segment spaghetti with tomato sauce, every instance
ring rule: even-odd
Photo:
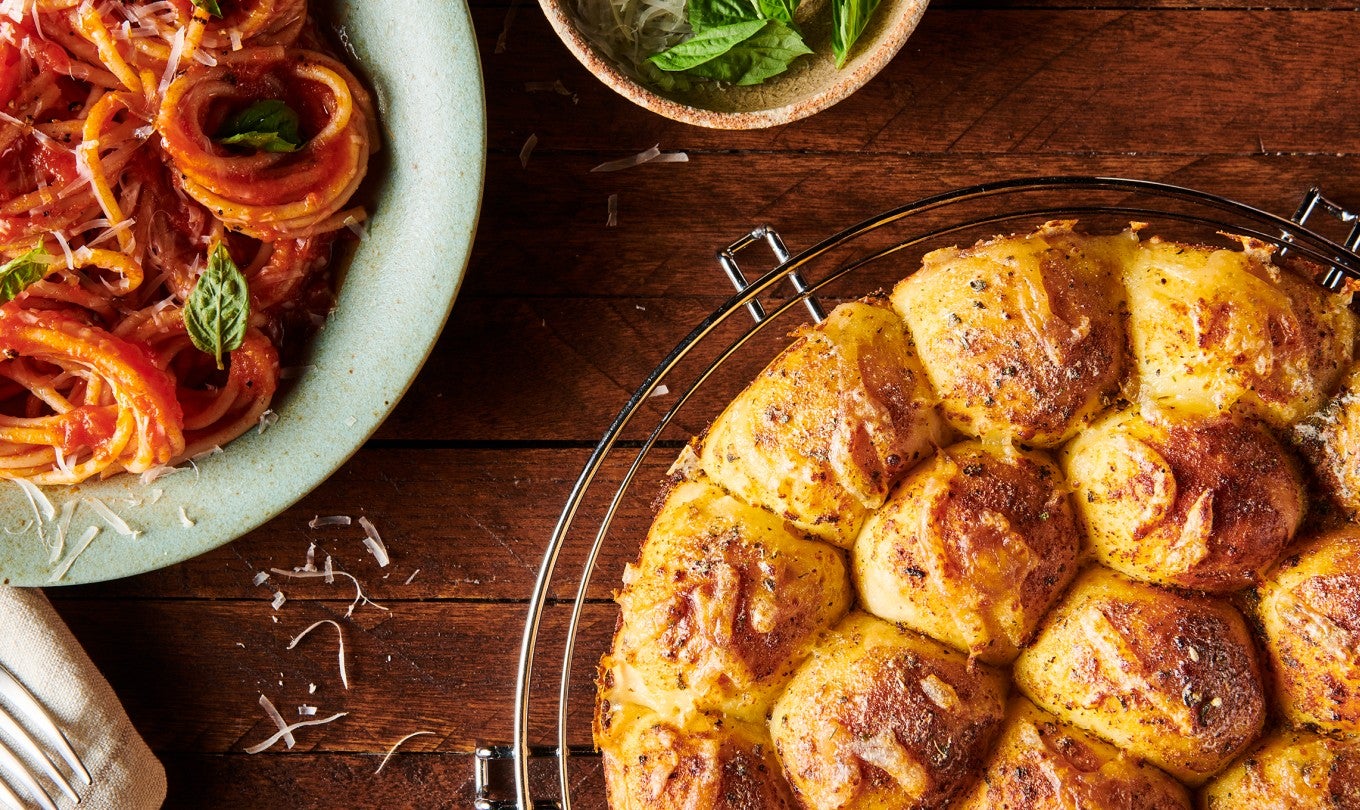
[[[333,245],[347,229],[358,232],[366,211],[351,202],[377,146],[376,119],[369,93],[322,39],[302,0],[0,0],[0,478],[23,478],[38,484],[70,484],[123,472],[148,474],[224,444],[261,423],[279,385],[280,357],[321,320],[330,300],[327,279]]]

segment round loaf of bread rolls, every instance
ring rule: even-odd
[[[788,347],[682,452],[637,563],[626,567],[613,644],[599,662],[595,729],[611,808],[859,810],[1184,810],[1360,808],[1360,485],[1360,372],[1351,297],[1312,286],[1306,264],[1226,232],[1226,249],[1145,238],[1137,222],[1118,235],[1088,237],[1068,222],[1051,222],[1031,232],[933,252],[893,290],[837,307],[823,323],[798,329]]]
[[[1239,404],[1276,426],[1285,426],[1313,412],[1323,403],[1352,359],[1356,323],[1342,296],[1328,294],[1317,285],[1272,263],[1273,248],[1253,239],[1241,239],[1243,250],[1220,249],[1167,242],[1154,237],[1145,240],[1125,268],[1124,279],[1128,300],[1130,334],[1143,396],[1204,413],[1219,413]]]
[[[1275,691],[1282,712],[1289,721],[1338,732],[1360,733],[1360,527],[1353,525],[1309,540],[1287,556],[1259,590],[1258,613],[1265,636],[1267,654],[1275,674]]]
[[[1040,447],[1054,447],[1068,438],[1100,410],[1119,387],[1125,365],[1124,332],[1117,275],[1121,257],[1138,246],[1134,234],[1091,238],[1075,233],[1070,222],[1052,222],[1028,235],[998,238],[966,248],[947,248],[925,255],[921,269],[897,284],[891,298],[911,330],[928,377],[939,395],[945,416],[958,430],[975,437],[1009,439]]]
[[[1303,517],[1305,505],[1303,480],[1286,450],[1261,424],[1229,413],[1204,416],[1148,404],[1107,417],[1081,434],[1064,449],[1062,459],[1093,554],[1102,563],[1129,576],[1149,582],[1223,593],[1253,585],[1290,542]]]
[[[765,507],[815,537],[849,548],[867,512],[879,508],[898,479],[943,441],[943,425],[934,406],[934,398],[902,322],[882,297],[837,306],[821,325],[800,330],[795,341],[728,405],[701,440],[700,465],[711,480],[746,502]]]
[[[1202,807],[1206,810],[1353,810],[1360,807],[1360,749],[1355,741],[1340,741],[1304,732],[1279,730],[1241,757],[1202,791]]]
[[[791,534],[782,521],[762,509],[744,504],[703,481],[676,485],[660,511],[643,546],[638,564],[626,573],[625,588],[616,596],[622,613],[612,653],[601,664],[601,691],[606,701],[647,705],[667,716],[708,709],[753,722],[763,722],[770,707],[812,645],[818,632],[835,623],[847,612],[852,596],[848,574],[838,549]]]
[[[1261,732],[1265,718],[1265,700],[1252,640],[1242,617],[1231,606],[1213,599],[1188,597],[1119,576],[1110,570],[1094,566],[1080,575],[1063,601],[1051,613],[1035,642],[1017,658],[1014,669],[1015,684],[1030,700],[1067,722],[1091,732],[1160,767],[1191,785],[1200,784],[1231,760]]]
[[[648,708],[628,704],[606,707],[597,715],[596,738],[602,750],[610,806],[618,810],[789,810],[796,808],[763,724],[754,725],[695,712],[682,720],[667,720]]]
[[[1058,467],[1041,453],[972,441],[950,446],[914,470],[879,511],[869,518],[856,543],[853,560],[854,577],[865,610],[933,637],[989,663],[1010,663],[1075,572],[1080,533]]]
[[[985,665],[972,665],[961,653],[857,611],[824,636],[776,704],[770,722],[771,734],[785,773],[803,807],[820,810],[941,808],[971,780],[1002,720],[1007,689],[1005,677]]]
[[[1162,771],[1133,758],[1108,743],[1062,722],[1020,696],[1009,703],[1005,723],[980,779],[965,797],[950,810],[1047,810],[1094,808],[1101,810],[1190,810],[1190,796],[1182,785]]]

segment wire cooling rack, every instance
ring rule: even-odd
[[[622,408],[579,475],[549,540],[529,604],[516,683],[513,743],[479,747],[475,757],[474,806],[479,810],[567,810],[605,807],[600,760],[591,743],[596,663],[608,646],[618,614],[610,597],[625,562],[635,557],[668,469],[687,438],[701,430],[788,341],[787,334],[806,319],[821,321],[824,302],[850,300],[890,286],[911,272],[929,250],[1032,228],[1052,219],[1078,219],[1087,232],[1114,232],[1138,221],[1163,238],[1231,246],[1231,234],[1253,237],[1277,246],[1282,254],[1309,260],[1326,269],[1318,282],[1333,292],[1360,281],[1360,218],[1310,188],[1291,220],[1221,196],[1158,182],[1086,176],[1016,179],[967,187],[908,203],[852,226],[793,256],[776,231],[759,226],[717,254],[738,293],[705,319],[662,361]],[[776,265],[749,283],[738,260],[764,244]],[[1345,236],[1333,240],[1314,231],[1310,221],[1321,212],[1351,227]],[[509,780],[496,781],[496,763],[510,764]],[[515,798],[496,798],[491,794],[511,787]],[[793,293],[781,300],[778,293],[787,282]]]

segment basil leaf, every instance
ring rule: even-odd
[[[219,132],[218,139],[220,143],[230,145],[242,145],[269,152],[293,152],[300,148],[302,141],[299,132],[299,115],[280,100],[271,99],[258,102],[240,112],[227,121]]]
[[[779,21],[769,19],[758,32],[731,48],[719,57],[689,68],[689,74],[740,85],[753,85],[784,72],[796,57],[814,52],[803,41],[800,34]]]
[[[789,26],[793,26],[793,17],[797,4],[797,0],[757,0],[760,14],[763,18],[779,21]]]
[[[217,0],[192,0],[193,5],[203,9],[211,16],[219,18],[224,17]]]
[[[222,354],[238,349],[244,340],[249,318],[249,293],[247,281],[222,244],[218,243],[211,252],[206,270],[199,278],[182,312],[187,333],[196,348],[215,357],[218,369],[224,369]]]
[[[42,279],[51,270],[50,255],[43,246],[39,245],[30,251],[0,266],[0,304],[11,301],[30,285]]]
[[[687,0],[686,7],[687,18],[693,31],[697,33],[735,23],[756,20],[762,17],[757,4],[763,0]]]
[[[833,51],[838,69],[844,66],[851,48],[862,33],[878,4],[878,0],[832,0]]]
[[[665,71],[682,71],[701,65],[727,53],[735,46],[753,36],[767,24],[762,20],[753,20],[715,27],[696,33],[693,37],[649,58],[650,62]]]

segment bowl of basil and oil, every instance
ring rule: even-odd
[[[754,129],[788,123],[826,109],[860,88],[893,58],[915,28],[928,0],[539,0],[551,24],[575,56],[608,86],[641,106],[677,121],[719,129]]]

